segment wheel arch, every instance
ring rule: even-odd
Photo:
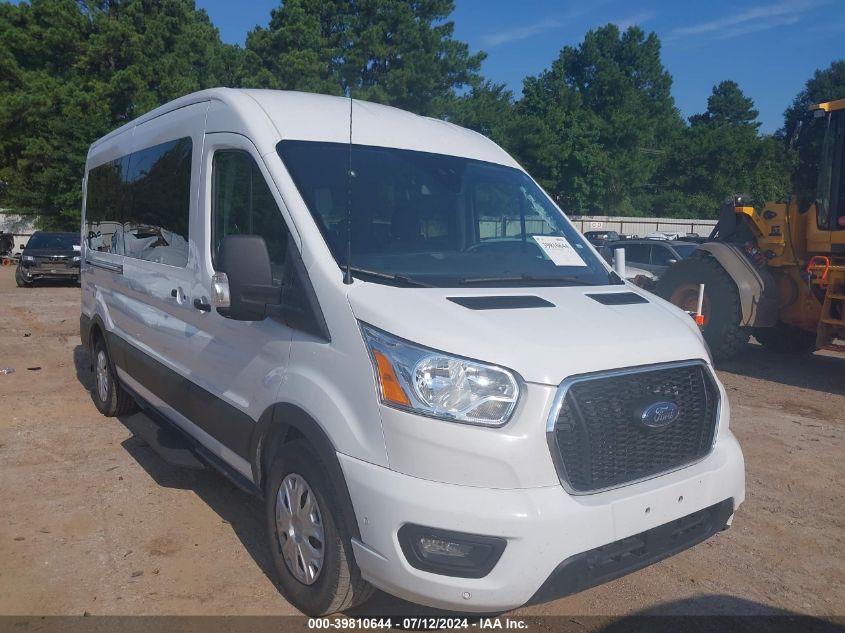
[[[83,346],[91,358],[92,368],[93,366],[93,358],[94,346],[98,340],[103,339],[106,345],[106,349],[113,366],[114,363],[108,338],[106,334],[107,330],[103,321],[99,314],[89,317],[84,314],[80,315],[80,338]]]
[[[250,449],[253,477],[256,486],[262,493],[275,455],[280,447],[298,439],[304,439],[317,453],[337,494],[346,523],[355,539],[360,540],[360,531],[344,475],[333,443],[324,429],[312,416],[298,406],[288,403],[276,403],[267,409],[259,419],[253,432]]]
[[[772,275],[765,267],[755,268],[738,247],[720,242],[710,242],[700,245],[695,252],[696,256],[712,257],[728,275],[736,286],[741,306],[743,326],[768,327],[775,325],[778,320],[779,303],[776,283]]]

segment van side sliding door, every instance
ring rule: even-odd
[[[193,293],[198,274],[197,245],[192,242],[191,228],[196,221],[200,164],[207,102],[185,107],[137,126],[134,131],[132,152],[124,158],[122,211],[119,226],[111,238],[114,248],[123,254],[121,281],[116,287],[112,317],[119,337],[115,340],[118,377],[127,387],[175,422],[184,424],[192,405],[185,397],[193,369],[189,361],[191,338],[195,335]]]

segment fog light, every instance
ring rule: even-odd
[[[473,551],[473,546],[435,538],[423,537],[419,539],[420,549],[424,557],[429,556],[447,556],[461,558],[467,558]]]
[[[405,557],[412,566],[421,570],[448,576],[471,578],[479,578],[487,575],[498,561],[506,545],[506,540],[501,538],[448,531],[411,524],[405,524],[398,532],[399,542]]]

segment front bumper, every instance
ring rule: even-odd
[[[79,266],[50,268],[48,267],[27,267],[21,266],[20,270],[23,277],[28,281],[36,279],[66,279],[77,278],[81,275]]]
[[[740,448],[733,435],[726,431],[707,458],[686,468],[639,483],[591,495],[570,496],[559,486],[524,489],[491,489],[440,483],[412,477],[339,454],[361,533],[361,541],[353,541],[354,555],[365,579],[386,592],[411,601],[433,607],[468,612],[491,612],[516,608],[532,600],[545,587],[565,560],[656,528],[732,498],[734,511],[745,497],[744,462]],[[493,571],[481,578],[460,578],[440,575],[413,568],[404,557],[396,534],[405,522],[453,531],[506,538],[508,544]],[[666,556],[659,556],[629,570],[636,569]],[[598,582],[627,573],[625,569]],[[690,540],[680,550],[698,541]]]

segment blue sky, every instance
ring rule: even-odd
[[[721,80],[733,79],[756,104],[764,132],[772,132],[781,126],[783,112],[816,68],[826,68],[833,60],[845,58],[845,3],[840,0],[663,1],[587,0],[568,1],[538,0],[458,0],[451,18],[455,23],[455,37],[468,43],[473,52],[483,50],[489,54],[481,69],[486,78],[505,84],[519,97],[523,78],[548,68],[563,46],[579,44],[587,30],[612,22],[624,28],[633,24],[657,33],[663,44],[662,61],[673,77],[673,95],[682,114],[687,117],[704,110],[712,87]],[[197,7],[206,9],[225,42],[243,44],[247,32],[259,24],[267,25],[271,9],[279,5],[278,0],[196,0]]]

